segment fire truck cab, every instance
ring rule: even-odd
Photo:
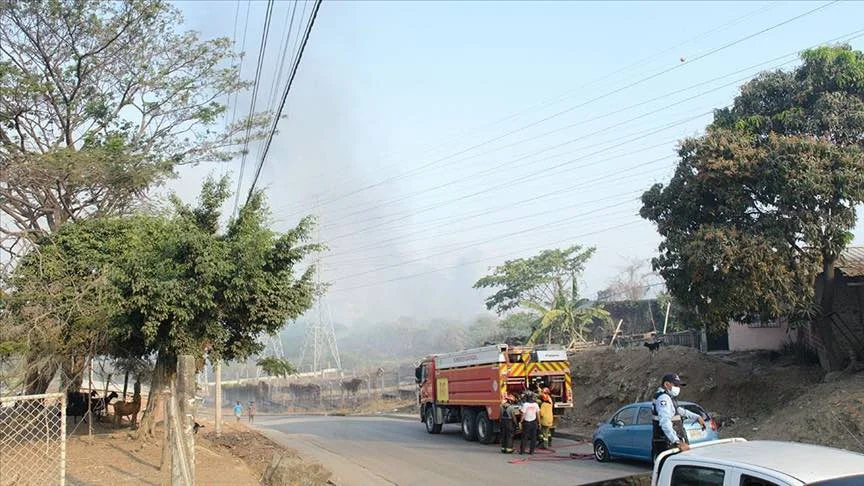
[[[567,408],[572,408],[573,400],[570,370],[566,352],[563,348],[552,346],[510,346],[503,343],[479,348],[428,356],[422,360],[415,370],[415,376],[418,387],[418,403],[420,419],[430,434],[439,434],[444,424],[459,423],[465,440],[491,443],[497,440],[502,402],[509,393],[518,396],[528,389],[535,391],[544,388],[549,388],[552,396],[554,414],[559,415]]]

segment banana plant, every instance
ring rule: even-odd
[[[532,344],[546,336],[546,343],[551,343],[555,338],[568,343],[568,348],[572,348],[576,343],[587,342],[586,335],[597,320],[606,323],[611,321],[610,314],[600,305],[594,305],[591,300],[579,297],[575,278],[571,278],[569,291],[565,290],[561,284],[560,279],[556,279],[554,298],[551,303],[544,303],[529,301],[522,301],[521,306],[537,313],[537,320],[534,326],[534,331],[527,341]]]

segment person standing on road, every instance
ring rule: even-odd
[[[242,406],[240,401],[237,401],[235,406],[234,406],[233,410],[236,420],[237,423],[239,423],[241,419],[242,413]]]
[[[706,423],[702,417],[678,405],[678,398],[681,388],[686,385],[677,374],[670,373],[663,376],[661,384],[654,396],[653,410],[652,459],[656,459],[660,453],[673,448],[679,448],[682,452],[690,449],[687,434],[682,422],[684,418],[698,421],[704,431]]]
[[[254,401],[250,401],[248,407],[248,420],[250,424],[255,422],[254,421],[256,410],[255,403]]]
[[[554,422],[553,406],[551,397],[548,388],[544,388],[541,397],[542,402],[539,407],[540,439],[540,449],[546,449],[549,447],[551,438],[551,432]]]
[[[510,393],[502,404],[501,419],[502,433],[501,452],[510,454],[514,452],[513,448],[516,423],[516,417],[519,412],[519,407],[515,405],[516,398]]]
[[[521,416],[522,434],[520,444],[520,454],[524,454],[526,441],[529,441],[529,455],[533,455],[535,450],[537,440],[538,428],[538,417],[540,410],[532,392],[528,391],[525,395],[521,409],[522,418]]]

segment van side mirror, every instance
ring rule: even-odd
[[[418,366],[415,370],[415,382],[419,385],[422,381],[422,370],[423,370],[422,366]]]

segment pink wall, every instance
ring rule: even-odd
[[[738,323],[730,323],[728,331],[730,351],[773,350],[780,350],[787,340],[795,340],[797,333],[789,330],[788,323],[783,321],[779,327],[752,328]]]

